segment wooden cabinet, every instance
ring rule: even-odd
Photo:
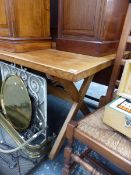
[[[0,0],[0,36],[5,37],[3,36],[8,36],[9,35],[9,31],[8,26],[6,14],[6,8],[5,7],[4,0]]]
[[[117,47],[121,33],[124,20],[128,5],[128,0],[73,0],[59,0],[59,13],[58,28],[58,32],[57,49],[62,50],[85,54],[91,55],[94,56],[100,56],[105,55],[111,53],[115,51]]]
[[[50,0],[0,0],[0,49],[8,50],[14,52],[22,52],[32,50],[47,48],[51,48],[50,31]]]

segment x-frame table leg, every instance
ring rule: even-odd
[[[79,91],[79,99],[75,101],[75,98],[71,108],[63,125],[60,131],[58,136],[57,137],[55,142],[49,155],[49,157],[51,160],[54,159],[55,155],[56,156],[60,149],[63,143],[63,141],[65,137],[66,129],[68,122],[69,122],[75,117],[81,106],[83,102],[84,97],[86,93],[93,78],[93,75],[89,77],[84,79],[84,81]]]

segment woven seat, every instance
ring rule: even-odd
[[[103,123],[102,119],[104,114],[104,108],[102,108],[100,109],[94,113],[87,117],[86,117],[78,123],[78,127],[77,128],[84,133],[93,139],[97,140],[97,141],[103,145],[104,145],[116,153],[130,161],[131,161],[131,141],[125,136],[114,130],[110,127]]]

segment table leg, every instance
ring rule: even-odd
[[[80,89],[78,93],[79,100],[74,101],[71,108],[63,125],[60,131],[58,136],[57,137],[55,142],[49,155],[49,157],[51,160],[54,159],[55,155],[56,156],[60,149],[63,143],[64,137],[65,137],[66,129],[68,122],[70,122],[76,115],[81,106],[81,105],[83,102],[84,97],[86,93],[93,78],[93,75],[89,77],[84,79],[84,80],[83,84],[82,84]],[[67,84],[63,87],[68,88],[69,92],[71,92],[67,85]],[[75,87],[71,86],[73,87],[72,89]],[[63,79],[62,81],[64,81]],[[64,82],[63,83],[64,85]]]

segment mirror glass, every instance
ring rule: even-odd
[[[32,112],[31,101],[27,90],[24,83],[21,79],[21,78],[15,75],[11,75],[13,76],[9,76],[2,85],[1,90],[1,102],[2,110],[7,119],[10,121],[16,130],[22,131],[28,128],[29,124],[30,124]]]

